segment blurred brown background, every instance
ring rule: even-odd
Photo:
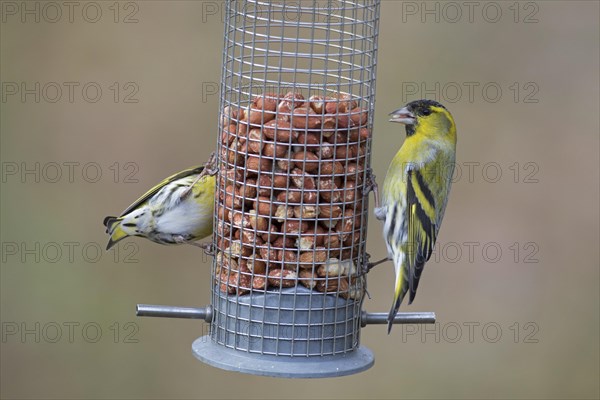
[[[58,1],[62,15],[45,2],[1,2],[1,148],[2,170],[1,213],[1,397],[8,398],[599,398],[599,3],[586,1],[478,2],[471,15],[463,3],[384,1],[382,5],[373,165],[380,180],[404,136],[403,130],[386,122],[387,113],[409,100],[425,97],[440,100],[453,112],[459,126],[458,164],[462,172],[453,188],[436,254],[427,266],[415,303],[404,311],[436,311],[439,323],[436,327],[396,327],[388,337],[382,325],[363,329],[362,343],[376,354],[376,366],[361,375],[326,380],[296,381],[241,375],[211,368],[192,358],[191,342],[207,329],[198,321],[135,318],[135,303],[199,306],[209,302],[209,262],[192,246],[163,247],[140,239],[121,244],[117,253],[103,251],[107,238],[101,223],[104,216],[120,212],[138,195],[167,175],[205,160],[215,145],[218,103],[214,85],[220,80],[223,3],[194,1],[76,2],[72,12]],[[365,301],[368,311],[387,311],[391,302],[393,273],[390,263],[369,275],[370,300]],[[369,251],[376,257],[384,255],[379,223],[372,217],[369,229]]]

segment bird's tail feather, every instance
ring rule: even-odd
[[[408,290],[408,282],[405,276],[404,269],[402,264],[397,273],[396,280],[394,295],[394,299],[392,307],[388,315],[387,322],[388,320],[388,334],[390,333],[392,328],[394,319],[398,311],[403,299],[406,294]]]
[[[110,236],[110,238],[106,248],[108,250],[121,240],[130,235],[121,227],[122,218],[114,217],[109,216],[105,218],[103,222],[106,227],[106,231]]]
[[[412,280],[413,286],[410,290],[409,300],[408,302],[409,306],[413,302],[416,295],[417,290],[419,282],[420,276],[424,267],[425,262],[417,262],[415,266],[414,272],[414,276]]]
[[[388,326],[387,333],[390,334],[393,324],[394,319],[397,314],[399,308],[402,301],[402,296],[397,296],[399,297],[395,297],[394,303],[388,315],[387,322],[388,320]]]

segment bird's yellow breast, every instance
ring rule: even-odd
[[[439,109],[438,115],[427,118],[420,118],[414,133],[406,138],[403,144],[391,162],[383,185],[383,199],[397,199],[406,195],[406,173],[409,169],[420,170],[428,179],[434,190],[445,191],[454,169],[456,142],[456,128],[451,115],[444,109]]]

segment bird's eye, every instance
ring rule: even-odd
[[[426,110],[425,108],[422,112],[423,115],[425,116],[429,116],[432,112],[428,107]]]

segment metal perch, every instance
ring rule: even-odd
[[[200,308],[158,305],[138,304],[136,307],[136,316],[145,317],[179,318],[186,319],[200,319],[210,323],[212,320],[212,308],[210,305]],[[402,312],[397,314],[394,320],[394,324],[434,324],[436,320],[435,312]],[[364,327],[371,324],[387,324],[387,313],[369,313],[363,310],[361,318],[361,326]]]

